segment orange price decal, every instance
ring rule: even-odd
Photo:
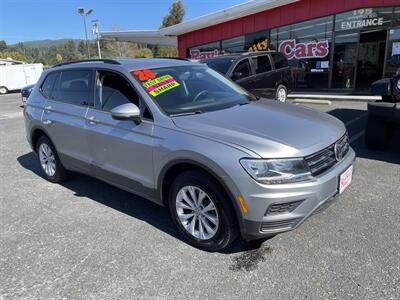
[[[145,81],[151,79],[153,79],[157,76],[151,70],[145,69],[143,70],[138,70],[131,72],[141,81]]]

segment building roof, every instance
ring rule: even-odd
[[[128,41],[146,44],[154,44],[172,46],[177,46],[177,36],[200,29],[243,17],[263,11],[271,9],[299,1],[300,0],[251,0],[237,5],[202,16],[168,27],[154,30],[138,30],[116,31],[106,31],[100,33],[102,38],[114,38],[121,41]]]

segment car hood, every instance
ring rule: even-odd
[[[268,100],[260,100],[246,105],[238,106],[227,109],[195,115],[174,117],[173,120],[177,127],[200,135],[209,138],[246,148],[264,158],[277,158],[306,156],[316,152],[332,144],[345,134],[346,130],[344,124],[333,116],[305,107]]]

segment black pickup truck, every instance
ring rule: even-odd
[[[234,54],[229,54],[206,59],[200,61],[207,64],[211,68],[221,73],[234,81],[253,94],[262,97],[272,97],[281,102],[285,102],[288,94],[292,87],[293,71],[289,65],[287,59],[280,52],[272,51],[264,51],[260,52],[253,52]]]
[[[368,148],[378,150],[384,150],[386,147],[394,128],[400,125],[400,70],[391,78],[387,78],[376,81],[371,85],[371,95],[378,95],[382,96],[382,100],[371,103],[368,104],[368,119],[365,138],[366,144]]]

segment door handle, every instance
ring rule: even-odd
[[[45,109],[44,110],[48,112],[51,112],[53,110],[51,106],[47,106],[43,108]]]
[[[96,124],[98,122],[95,116],[91,116],[86,119],[91,123],[89,124]]]

